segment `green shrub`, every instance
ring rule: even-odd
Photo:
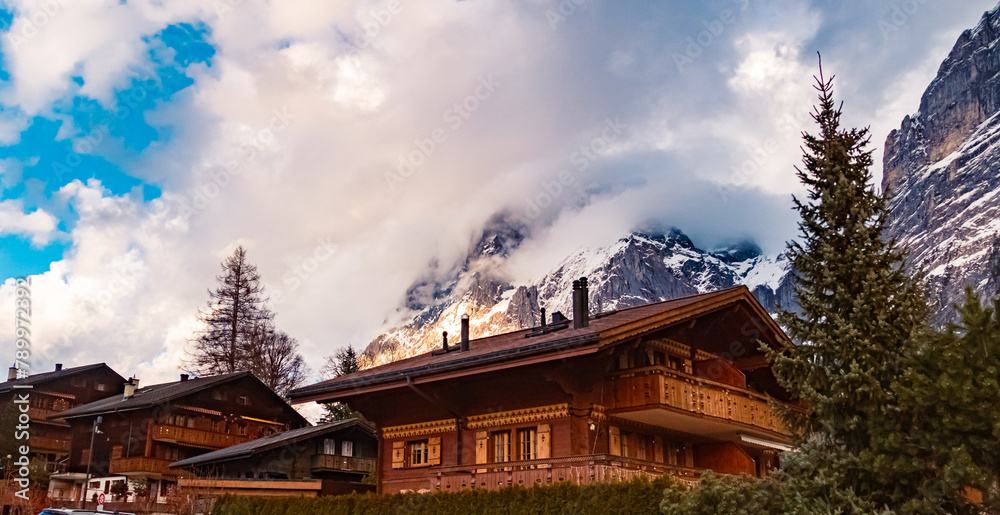
[[[615,483],[597,483],[586,485],[561,484],[528,488],[513,487],[490,491],[480,489],[426,494],[362,495],[355,494],[314,498],[264,498],[227,495],[220,498],[212,511],[212,515],[412,515],[521,514],[572,514],[576,515],[601,514],[658,514],[664,493],[683,490],[669,478]]]

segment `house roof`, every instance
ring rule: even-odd
[[[137,389],[133,395],[126,398],[120,395],[116,395],[67,410],[54,417],[67,419],[148,408],[170,402],[188,395],[226,383],[248,378],[259,383],[261,387],[267,390],[279,402],[285,404],[284,400],[272,391],[249,371],[202,377],[167,383],[152,385]],[[289,412],[293,413],[298,418],[300,423],[307,423],[305,419],[289,406]]]
[[[761,338],[776,348],[788,345],[787,337],[745,286],[737,287],[594,315],[586,328],[574,329],[571,323],[564,329],[537,335],[537,328],[517,331],[471,340],[469,351],[438,354],[430,352],[293,390],[290,395],[291,402],[324,401],[336,393],[342,393],[349,390],[355,393],[382,383],[414,380],[421,376],[439,375],[507,362],[513,366],[523,358],[543,356],[540,360],[561,359],[575,355],[588,354],[623,340],[695,318],[707,313],[738,304],[754,317],[770,337]]]
[[[0,383],[0,394],[8,393],[13,390],[15,386],[38,386],[53,381],[61,379],[81,373],[95,371],[99,370],[103,368],[115,375],[124,383],[125,379],[103,362],[94,364],[56,370],[30,375],[21,379],[10,380]]]
[[[174,468],[195,465],[203,465],[245,458],[270,450],[337,431],[357,426],[374,436],[374,429],[367,424],[355,418],[321,424],[314,426],[296,429],[270,435],[246,442],[210,452],[172,463],[170,467]]]

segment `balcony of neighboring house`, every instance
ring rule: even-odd
[[[206,449],[215,450],[250,441],[250,436],[223,433],[201,430],[191,428],[168,425],[155,425],[152,431],[152,437],[154,441],[172,443]]]
[[[38,452],[50,452],[58,454],[70,452],[71,441],[67,438],[57,438],[31,435],[29,442],[32,450]]]
[[[311,459],[311,471],[315,472],[324,471],[338,471],[347,472],[374,473],[376,466],[376,460],[373,458],[363,458],[337,455],[321,454],[316,454]]]
[[[162,476],[175,476],[177,471],[169,468],[169,464],[177,460],[171,460],[141,457],[133,457],[131,458],[112,458],[110,462],[109,471],[110,475],[123,475],[128,476],[133,475],[157,477]]]
[[[445,467],[436,470],[431,485],[436,491],[457,491],[474,488],[492,490],[513,486],[529,487],[562,483],[583,484],[608,481],[625,481],[640,478],[654,479],[659,477],[668,476],[687,486],[696,486],[702,471],[695,468],[672,465],[646,460],[601,454],[578,456]],[[410,478],[401,478],[396,481],[391,480],[385,481],[386,493],[397,493],[392,489],[394,481],[404,485]]]
[[[621,370],[605,384],[605,406],[608,414],[619,418],[722,440],[737,441],[744,435],[786,442],[789,433],[766,396],[747,389],[744,375],[725,360],[705,360],[689,368],[692,373],[666,365],[657,365]]]
[[[33,407],[29,407],[28,415],[33,422],[40,422],[67,427],[70,425],[63,420],[49,418],[58,415],[62,411],[57,410],[31,406]]]

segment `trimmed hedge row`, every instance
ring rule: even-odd
[[[478,490],[424,494],[399,494],[391,495],[359,494],[313,498],[267,498],[226,495],[217,500],[211,515],[404,515],[531,514],[623,514],[658,514],[665,489],[681,489],[677,484],[667,479],[641,480],[615,483],[598,483],[585,485],[561,484],[528,488],[510,487],[494,491]]]

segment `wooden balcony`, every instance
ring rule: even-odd
[[[34,407],[30,407],[28,413],[31,420],[35,422],[41,422],[68,427],[70,426],[63,420],[54,420],[49,418],[56,416],[62,412],[60,411]]]
[[[652,479],[668,475],[681,483],[691,486],[696,485],[701,474],[701,470],[636,459],[609,455],[584,455],[570,457],[434,468],[435,474],[431,480],[432,488],[438,491],[457,491],[474,488],[492,490],[513,486],[527,487],[561,483],[585,484],[595,482],[628,481],[642,477]],[[385,493],[398,493],[392,488],[395,483],[404,485],[413,478],[403,477],[398,479],[388,479],[383,481]],[[419,469],[423,475],[428,469]]]
[[[314,455],[311,459],[311,471],[339,471],[369,473],[374,473],[376,465],[376,460],[372,458],[367,458],[351,457],[335,455]]]
[[[788,435],[787,430],[765,396],[734,386],[701,378],[661,366],[654,366],[622,371],[606,385],[605,397],[612,400],[605,404],[610,414],[657,425],[669,425],[669,421],[678,422],[677,414],[689,414],[697,417],[707,425],[715,426],[717,430],[725,424],[732,425],[734,432],[742,426],[761,430],[780,435]],[[689,425],[691,421],[685,420],[682,425]]]
[[[178,471],[169,468],[170,460],[141,457],[130,458],[112,459],[110,462],[109,473],[121,475],[166,475],[171,476],[176,475]]]
[[[29,440],[31,449],[34,451],[54,451],[57,453],[68,453],[71,447],[71,443],[69,439],[35,436],[31,436]]]
[[[215,450],[246,442],[250,440],[249,436],[228,434],[167,425],[155,425],[153,429],[153,440]]]

